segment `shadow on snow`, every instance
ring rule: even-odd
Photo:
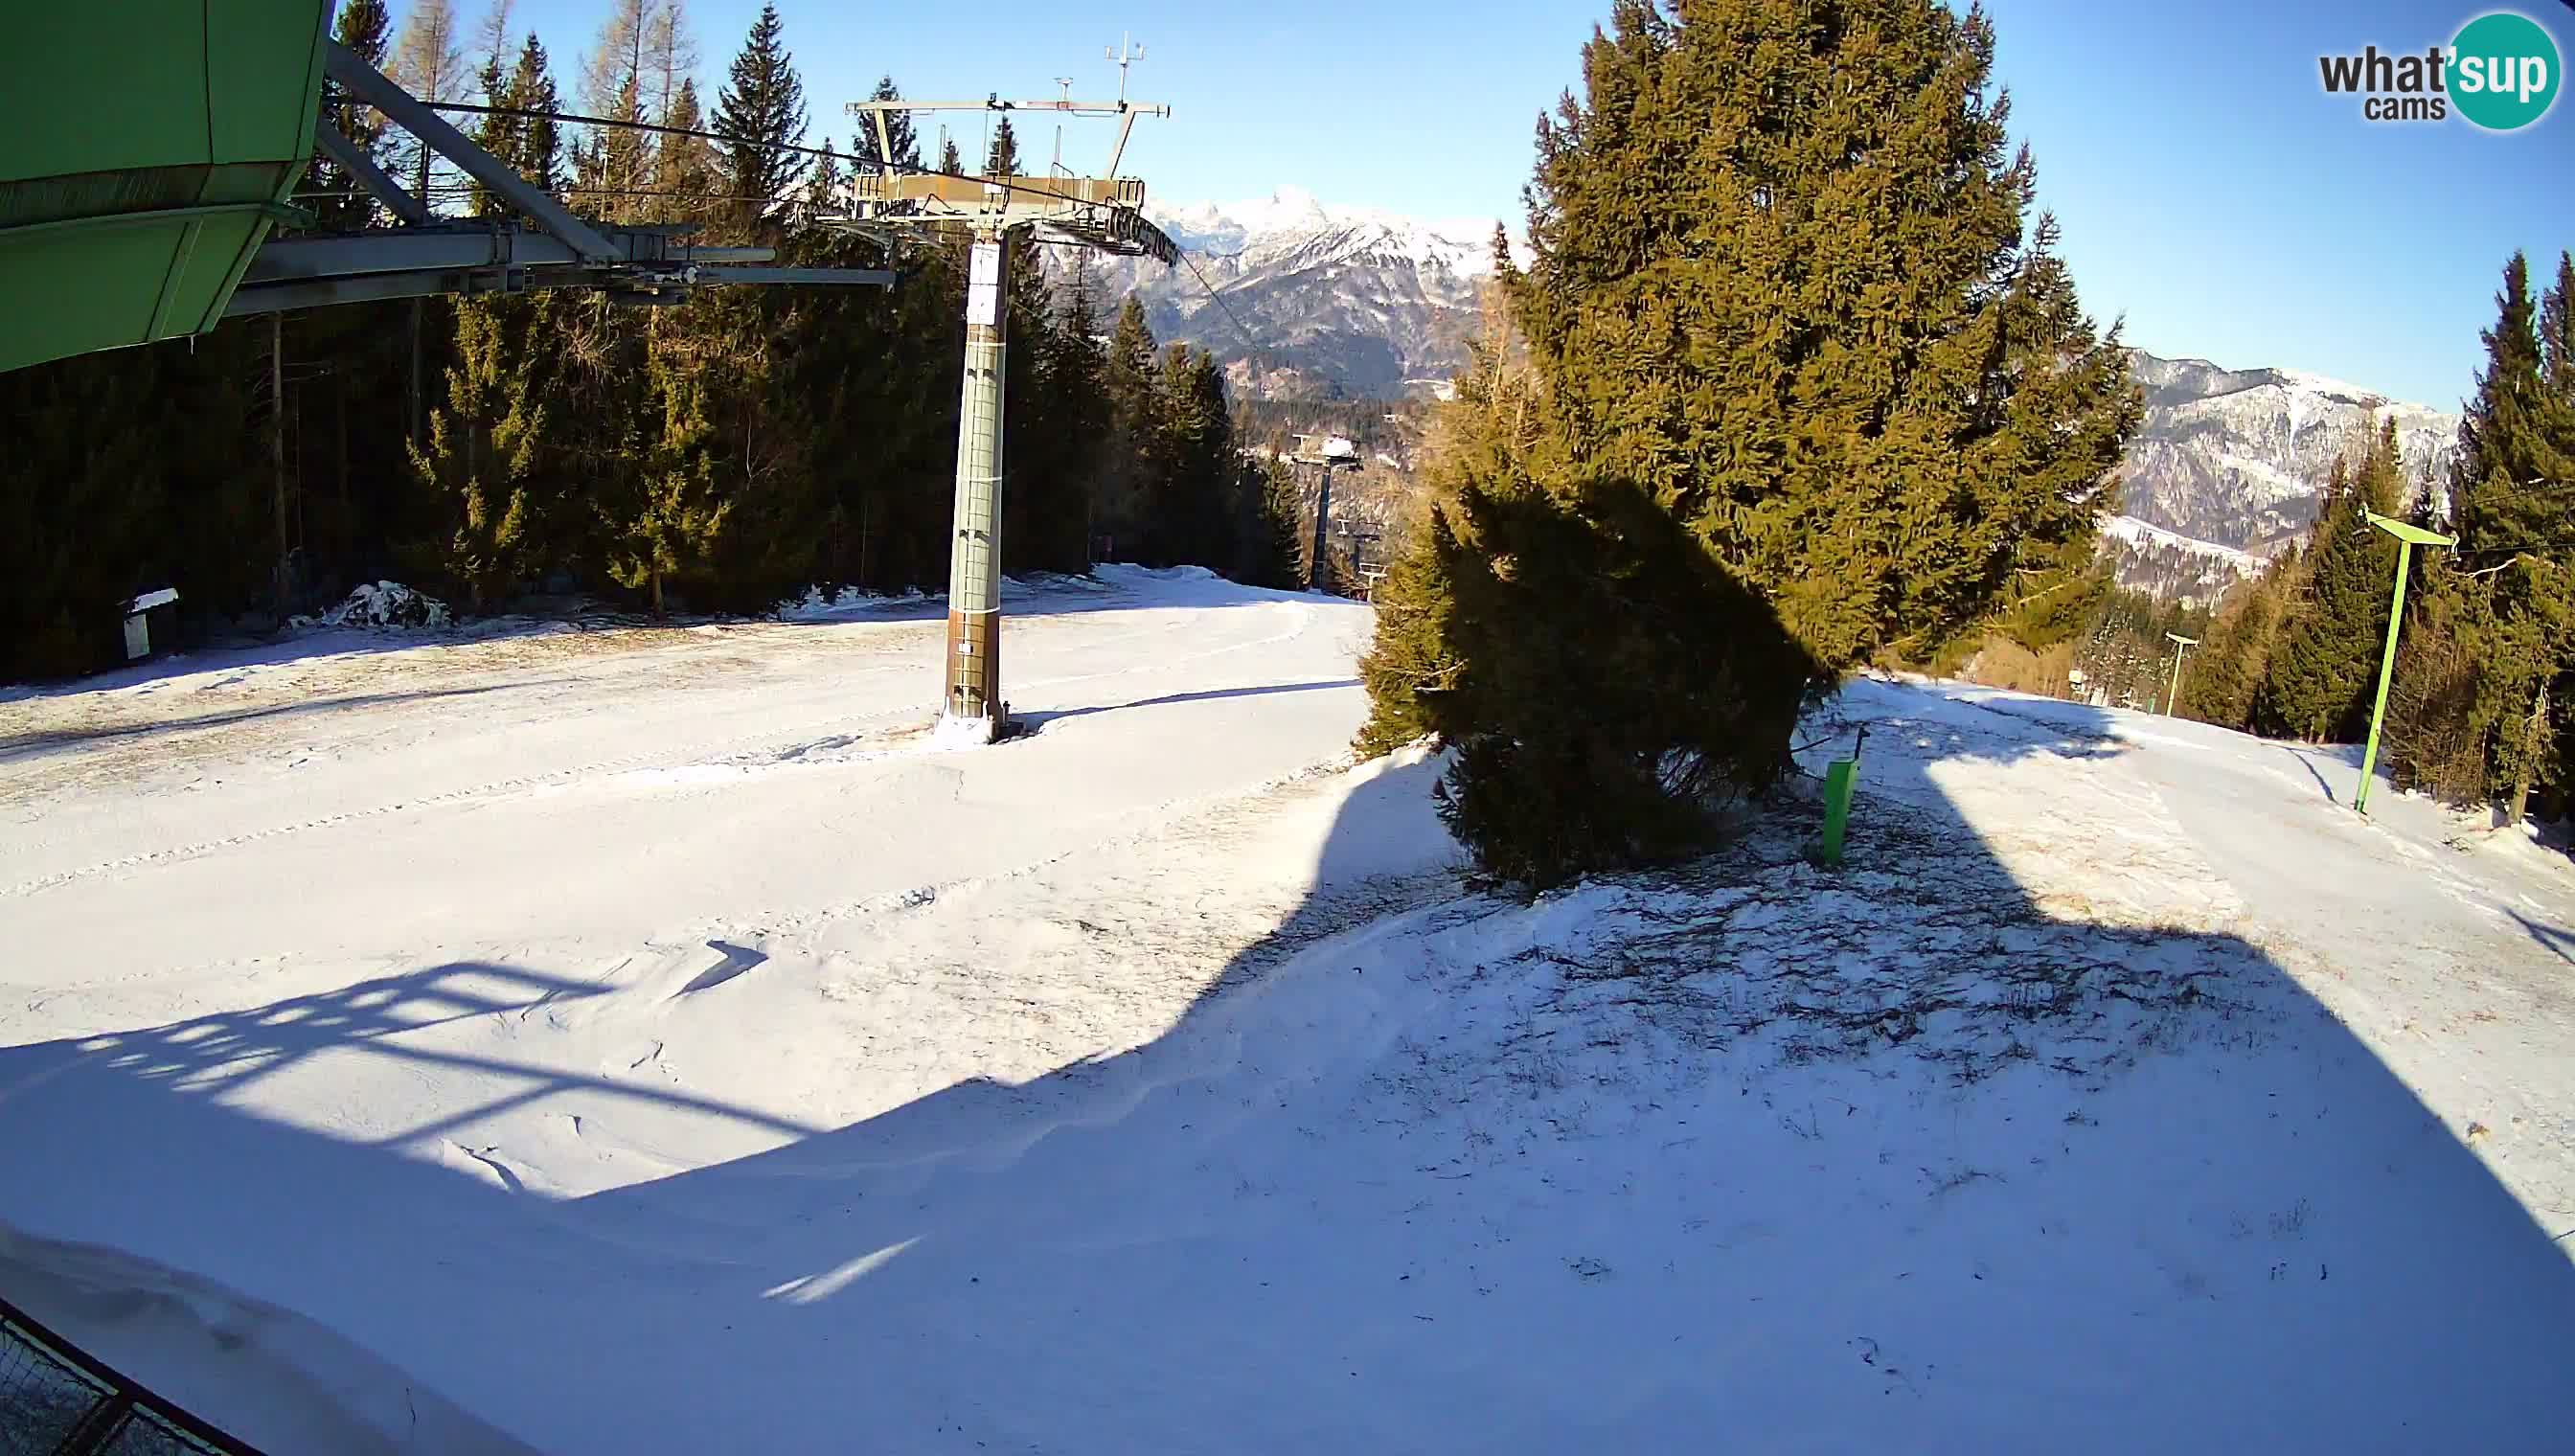
[[[2234,936],[2094,926],[2043,912],[1940,787],[1943,764],[2112,756],[2105,716],[2065,704],[1980,724],[1877,725],[1844,875],[1796,862],[1809,805],[1699,865],[1520,905],[1388,893],[1386,826],[1421,822],[1429,764],[1367,778],[1340,808],[1303,910],[1226,967],[1162,1037],[1016,1085],[974,1078],[846,1126],[823,1129],[624,1077],[472,1058],[504,1091],[370,1142],[316,1134],[235,1105],[262,1082],[323,1060],[390,1077],[458,1060],[412,1040],[458,1018],[541,1018],[601,989],[539,967],[453,962],[225,1015],[0,1050],[0,1290],[219,1423],[288,1377],[303,1316],[547,1450],[762,1450],[815,1441],[851,1449],[1649,1449],[1721,1438],[1757,1448],[2541,1448],[2574,1416],[2575,1268],[2475,1156],[2283,969]],[[769,1150],[566,1201],[476,1173],[451,1135],[506,1106],[601,1120],[636,1102],[731,1124]],[[1624,941],[1548,938],[1584,895],[1635,894]],[[1520,1023],[1475,1030],[1434,1012],[1498,994]],[[132,1336],[140,1310],[204,1335]],[[254,1440],[317,1429],[271,1413]],[[514,1449],[487,1432],[444,1449]],[[727,967],[765,952],[718,944]]]

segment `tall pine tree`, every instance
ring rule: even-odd
[[[516,152],[507,159],[540,190],[552,195],[562,190],[562,150],[558,124],[547,115],[524,117],[515,137]],[[553,113],[562,111],[560,95],[550,70],[550,60],[535,30],[528,32],[506,89],[512,106],[531,112]]]
[[[2306,593],[2270,661],[2252,710],[2256,726],[2266,731],[2309,739],[2352,740],[2365,729],[2382,653],[2399,547],[2393,537],[2369,524],[2364,513],[2392,516],[2402,505],[2402,476],[2393,420],[2383,422],[2357,463],[2337,462],[2313,535],[2305,567]]]
[[[2476,694],[2464,707],[2470,720],[2454,733],[2478,744],[2488,764],[2487,792],[2507,797],[2512,812],[2520,813],[2534,787],[2556,799],[2575,789],[2575,261],[2562,254],[2553,284],[2534,301],[2526,259],[2517,254],[2506,267],[2495,325],[2483,334],[2488,358],[2463,419],[2451,486],[2461,561],[2476,575],[2447,578],[2453,596],[2475,601],[2427,601],[2424,611],[2446,610],[2473,637],[2467,651],[2482,667]]]
[[[873,118],[863,118],[853,140],[852,151],[854,170],[881,168],[890,160],[899,169],[917,169],[923,164],[917,131],[910,113],[893,111],[885,116],[886,140],[891,146],[890,155],[880,143]],[[888,101],[900,99],[901,93],[891,75],[882,77],[871,95],[871,100]]]
[[[2237,584],[2221,598],[2205,642],[2192,654],[2182,708],[2194,719],[2241,731],[2252,727],[2255,700],[2267,678],[2272,654],[2290,621],[2292,609],[2305,593],[2307,576],[2301,548],[2293,546],[2266,565],[2255,579]]]
[[[731,67],[729,82],[720,92],[713,129],[730,140],[722,145],[721,166],[734,202],[734,226],[741,235],[751,235],[776,201],[786,197],[807,172],[810,159],[788,148],[802,144],[807,124],[803,87],[783,41],[783,24],[774,3],[765,5]]]
[[[521,300],[455,300],[454,363],[445,371],[446,403],[432,414],[427,448],[413,451],[414,473],[428,494],[437,532],[415,559],[463,593],[468,610],[479,614],[499,599],[529,566],[532,541],[528,484],[537,469],[546,426],[546,411],[533,386],[535,352],[507,324]]]
[[[1542,880],[1681,847],[1709,800],[1764,785],[1780,770],[1800,703],[1842,670],[1888,651],[1922,656],[1987,617],[2018,573],[2055,570],[2090,541],[2140,406],[2121,349],[2082,314],[2048,220],[2027,218],[2034,168],[2009,152],[2004,103],[1989,92],[1994,33],[1984,17],[1921,0],[1833,8],[1829,18],[1772,0],[1705,0],[1668,13],[1650,0],[1620,0],[1583,52],[1584,92],[1540,124],[1530,197],[1530,268],[1506,283],[1535,375],[1531,448],[1464,480],[1440,565],[1450,584],[1452,647],[1466,667],[1429,717],[1460,752],[1449,779],[1451,823],[1498,872]]]
[[[717,145],[699,137],[666,134],[661,137],[657,158],[656,193],[650,215],[662,222],[686,222],[704,219],[720,207],[722,183]],[[705,129],[694,79],[681,81],[666,119],[667,126],[684,131]]]

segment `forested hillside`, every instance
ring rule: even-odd
[[[593,37],[506,32],[498,9],[472,34],[447,0],[419,0],[396,21],[382,0],[342,6],[336,34],[424,98],[711,132],[729,141],[503,115],[461,117],[482,145],[590,217],[695,228],[695,242],[774,245],[783,264],[898,269],[896,289],[700,289],[681,307],[636,307],[576,292],[345,306],[228,324],[212,336],[0,375],[0,680],[73,674],[112,661],[119,604],[140,590],[175,585],[192,630],[268,624],[331,600],[353,583],[394,576],[481,611],[546,581],[664,608],[759,610],[810,585],[938,589],[947,571],[962,347],[962,262],[953,246],[884,250],[826,226],[848,166],[876,160],[872,133],[837,139],[807,105],[781,12],[765,10],[708,96],[695,83],[699,43],[680,0],[615,0]],[[1082,571],[1106,542],[1122,561],[1199,563],[1254,582],[1287,582],[1294,573],[1278,488],[1237,449],[1225,383],[1206,353],[1158,346],[1138,309],[1124,310],[1078,265],[1051,282],[1027,244],[1010,296],[1005,569]],[[364,109],[327,98],[332,121],[444,214],[506,222],[493,199]],[[297,198],[318,229],[364,227],[380,213],[336,168],[317,160]],[[980,170],[1010,176],[1025,165],[1006,119]],[[897,162],[924,163],[908,118],[891,129]]]

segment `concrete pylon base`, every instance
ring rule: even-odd
[[[1001,735],[1001,723],[993,717],[965,718],[943,713],[933,728],[933,741],[938,747],[949,748],[980,746],[992,743]]]

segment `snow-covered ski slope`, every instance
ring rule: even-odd
[[[2391,794],[2353,816],[2348,759],[2158,720],[1942,685],[1856,683],[1814,737],[1869,724],[1849,868],[1829,875],[1801,858],[1813,813],[1782,810],[1709,862],[1518,904],[1465,891],[1417,755],[1347,767],[1365,608],[1117,569],[1021,596],[1005,652],[1025,740],[942,753],[923,731],[943,634],[936,603],[789,623],[425,643],[331,635],[0,702],[0,1293],[271,1450],[572,1451],[2560,1450],[2575,1421],[2575,880],[2562,859]]]

